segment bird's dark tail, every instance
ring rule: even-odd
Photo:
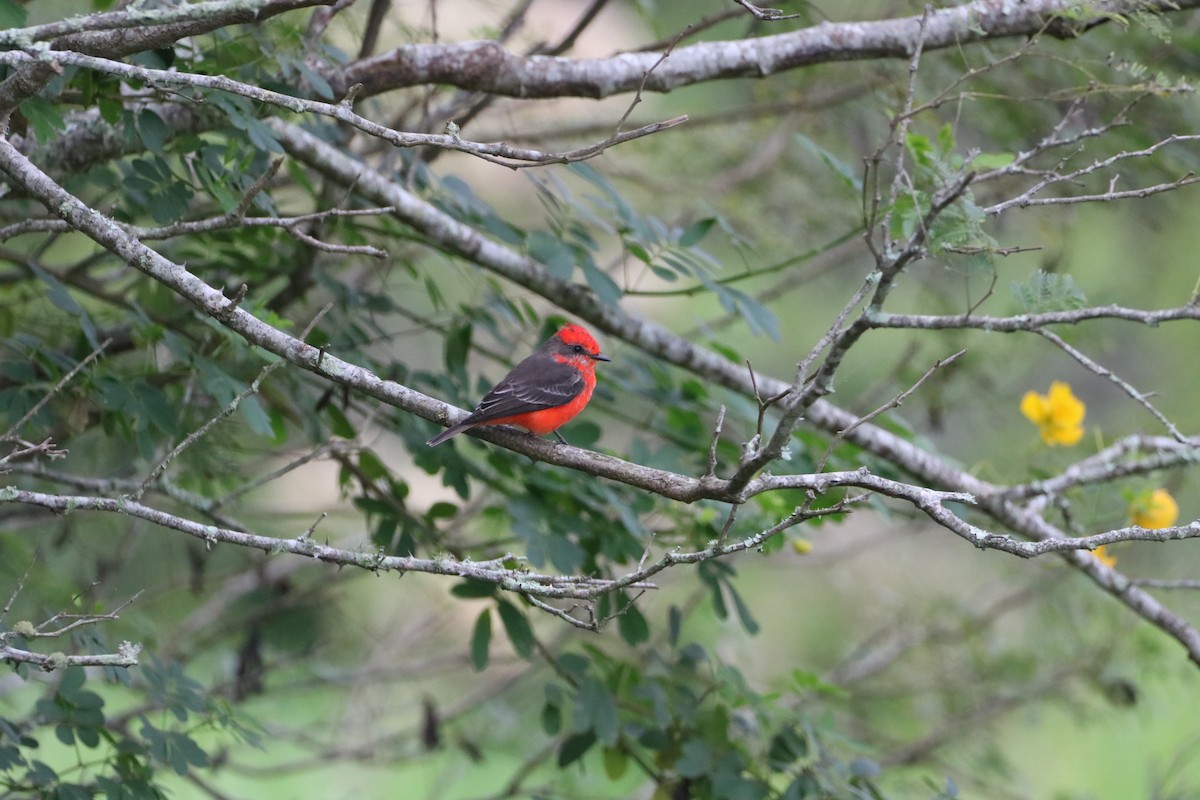
[[[437,446],[452,437],[473,426],[473,423],[467,422],[462,422],[451,427],[433,437],[427,441],[427,446]]]

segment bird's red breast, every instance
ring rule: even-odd
[[[596,361],[610,361],[600,351],[599,345],[587,330],[578,325],[571,324],[562,328],[545,342],[532,354],[512,369],[509,374],[484,396],[475,410],[464,420],[430,440],[429,445],[435,445],[461,431],[474,426],[507,424],[519,426],[537,435],[543,435],[554,431],[578,415],[591,399],[596,381],[594,367]]]

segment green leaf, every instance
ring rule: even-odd
[[[714,340],[709,340],[707,344],[714,351],[732,363],[741,364],[745,364],[745,359],[740,352],[724,343]]]
[[[586,554],[580,545],[558,532],[554,532],[544,535],[538,536],[535,543],[543,549],[544,558],[558,570],[564,573],[572,573],[577,571],[584,561]]]
[[[149,210],[152,217],[160,224],[169,224],[181,218],[184,214],[193,195],[189,187],[171,176],[166,184],[150,195],[151,204]]]
[[[23,6],[11,0],[0,0],[0,29],[4,29],[25,27],[27,23],[27,19],[26,12]]]
[[[545,733],[549,736],[556,736],[561,729],[562,723],[562,713],[561,708],[557,705],[548,702],[543,705],[541,716],[542,727]]]
[[[477,618],[472,632],[470,648],[473,668],[479,673],[487,667],[491,637],[491,622],[490,609],[485,608]]]
[[[452,327],[446,335],[444,345],[444,358],[446,367],[448,371],[461,377],[465,380],[467,359],[471,349],[473,326],[468,323]]]
[[[682,613],[678,606],[672,604],[668,611],[668,641],[671,647],[677,647],[678,645],[681,632],[682,620]]]
[[[927,194],[920,192],[900,194],[896,197],[892,209],[892,219],[891,230],[894,237],[906,239],[910,237],[923,217],[929,201]]]
[[[502,599],[498,604],[498,610],[506,632],[517,654],[523,658],[528,659],[533,657],[535,640],[531,627],[525,615],[513,605]]]
[[[816,778],[809,774],[804,774],[791,783],[779,800],[805,800],[808,798],[819,798],[823,792]]]
[[[861,166],[854,166],[846,162],[827,149],[821,146],[804,134],[797,134],[796,139],[807,149],[818,157],[840,180],[846,187],[856,193],[861,192],[861,180],[862,170]]]
[[[565,740],[559,750],[557,763],[560,768],[565,767],[578,760],[596,743],[596,736],[592,731],[573,735]]]
[[[216,402],[223,406],[229,405],[241,390],[240,384],[213,361],[205,358],[197,357],[192,360],[199,378],[206,392],[214,398]]]
[[[328,418],[330,425],[330,431],[333,435],[348,439],[353,439],[356,435],[355,430],[348,419],[341,410],[342,409],[331,403],[324,407],[324,414]]]
[[[628,763],[628,756],[623,748],[614,746],[604,747],[603,754],[604,768],[606,776],[612,781],[616,781],[623,777],[627,769]]]
[[[721,586],[719,582],[714,581],[709,584],[710,592],[710,597],[714,613],[717,619],[725,621],[728,617],[728,609],[723,594]]]
[[[1087,299],[1069,275],[1049,273],[1039,269],[1035,271],[1027,282],[1011,284],[1012,292],[1021,303],[1027,313],[1078,309],[1087,305]]]
[[[55,788],[54,794],[52,796],[53,800],[90,800],[94,796],[86,787],[75,784],[59,783]]]
[[[582,678],[587,672],[590,666],[590,660],[585,656],[578,653],[565,653],[559,658],[558,667],[562,672]]]
[[[191,767],[206,767],[210,765],[207,753],[189,736],[180,732],[168,732],[167,737],[170,749],[170,755],[169,762],[177,774],[185,776]]]
[[[619,723],[616,705],[611,693],[601,681],[594,677],[589,677],[582,682],[578,690],[576,714],[595,735],[603,743],[610,746],[616,743],[619,732]]]
[[[64,672],[56,693],[70,703],[83,686],[86,680],[86,675],[84,669],[80,667],[68,667]]]
[[[920,165],[926,167],[932,166],[934,158],[933,154],[934,150],[933,145],[928,136],[916,133],[909,133],[906,139],[906,145],[915,162]]]
[[[249,428],[255,433],[269,439],[274,438],[275,432],[270,416],[266,413],[257,397],[250,395],[243,399],[239,409]]]
[[[445,501],[436,501],[425,514],[425,518],[431,521],[441,519],[448,519],[454,517],[458,510],[458,505]],[[495,584],[486,584],[493,587]]]
[[[370,481],[377,481],[386,478],[390,476],[389,470],[377,454],[367,448],[359,452],[358,463],[359,469],[362,471],[363,477]]]
[[[308,67],[304,58],[297,58],[295,61],[295,66],[316,93],[322,98],[328,101],[332,101],[335,99],[332,87],[322,75]]]
[[[569,430],[569,435],[564,434],[564,438],[568,438],[569,442],[576,447],[588,449],[593,449],[600,438],[601,430],[599,425],[591,421],[573,422],[565,431]]]
[[[848,692],[840,686],[823,681],[817,673],[798,669],[792,672],[792,680],[798,692],[812,691],[840,698],[849,697]]]
[[[760,628],[758,624],[752,615],[749,608],[745,603],[740,595],[730,582],[726,586],[734,603],[738,617],[744,629],[751,635],[755,635],[759,632]]]
[[[742,318],[753,333],[766,335],[775,341],[781,341],[781,334],[778,319],[766,306],[742,291],[718,284],[712,285],[717,293],[719,302],[728,313]]]
[[[782,771],[786,769],[797,760],[808,755],[809,747],[807,739],[792,726],[787,726],[772,738],[767,755],[768,764],[773,769]]]
[[[176,416],[178,408],[170,402],[159,388],[148,383],[139,381],[131,386],[139,406],[139,412],[162,433],[172,435],[176,434],[177,425]]]
[[[652,258],[646,248],[638,242],[630,241],[625,241],[624,246],[628,252],[640,261],[648,265],[652,263]],[[668,273],[670,276],[669,280],[674,280],[676,276],[672,273]],[[655,269],[656,274],[660,271]]]
[[[137,118],[137,126],[140,137],[147,150],[153,153],[162,153],[169,137],[169,131],[163,120],[153,111],[147,108],[139,112]]]
[[[954,129],[952,123],[946,122],[939,130],[937,138],[937,145],[939,154],[944,158],[948,156],[953,152],[955,145]]]
[[[635,605],[630,605],[617,617],[618,631],[622,639],[631,646],[635,646],[648,640],[650,635],[649,625],[644,616]]]
[[[691,225],[681,233],[677,241],[680,246],[687,247],[691,247],[697,244],[705,238],[717,221],[715,217],[707,217],[696,222]]]
[[[30,765],[30,767],[26,774],[25,780],[37,786],[48,786],[58,780],[58,775],[53,769],[43,762],[34,760]]]
[[[713,791],[713,796],[722,798],[722,800],[762,800],[768,796],[768,787],[760,781],[746,778],[736,774],[726,772],[715,776],[712,781]]]
[[[19,107],[33,129],[35,135],[40,142],[46,143],[52,141],[66,126],[61,108],[55,104],[39,96],[33,96],[22,102]]]
[[[652,263],[648,266],[656,276],[668,282],[674,282],[678,280],[679,274],[672,270],[657,264]]]
[[[526,246],[530,256],[544,265],[553,276],[562,280],[570,280],[574,271],[576,259],[571,247],[565,243],[558,237],[542,231],[532,231],[526,239]]]
[[[619,285],[606,273],[588,261],[582,264],[583,273],[588,284],[602,302],[608,305],[616,305],[620,300],[623,294]]]
[[[469,578],[466,578],[460,583],[451,588],[451,592],[454,596],[466,599],[477,599],[495,596],[497,589],[496,584],[486,581]]]
[[[690,778],[697,778],[706,774],[710,771],[714,757],[713,749],[706,741],[700,738],[693,738],[684,742],[681,751],[681,755],[675,766],[675,770],[681,777]]]
[[[65,285],[55,276],[40,267],[32,258],[24,265],[49,287],[47,296],[51,303],[57,308],[77,319],[89,342],[94,347],[99,347],[99,341],[95,327],[85,309],[76,302]]]

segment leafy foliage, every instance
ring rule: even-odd
[[[178,663],[160,664],[153,659],[138,670],[143,685],[149,705],[141,710],[134,725],[105,710],[105,697],[90,688],[83,669],[73,666],[62,671],[60,679],[37,701],[33,715],[22,721],[0,720],[0,785],[11,794],[48,800],[101,797],[134,800],[166,798],[158,772],[165,768],[180,775],[211,766],[210,757],[194,736],[202,728],[218,728],[256,747],[260,742],[256,724],[243,715],[235,716],[206,696],[201,685],[185,676]],[[41,760],[41,738],[52,730],[55,739],[75,752],[74,764],[60,759]],[[162,720],[154,723],[152,712],[163,712]]]
[[[334,19],[298,8],[251,25],[185,30],[174,43],[109,60],[198,79],[169,87],[134,71],[65,65],[17,104],[5,144],[116,226],[114,235],[151,247],[173,265],[172,278],[222,290],[227,305],[217,312],[149,274],[124,249],[83,236],[9,175],[0,203],[0,418],[11,448],[2,499],[0,653],[15,666],[0,729],[2,794],[61,800],[182,796],[194,786],[294,780],[328,768],[340,793],[374,794],[346,778],[345,761],[372,761],[393,786],[430,764],[476,783],[441,787],[450,796],[643,796],[729,800],[939,798],[1019,783],[992,738],[992,716],[1060,695],[1134,705],[1143,669],[1163,663],[1161,640],[1145,631],[1125,636],[1071,581],[955,559],[958,550],[886,551],[879,539],[917,526],[918,505],[852,482],[675,501],[643,484],[603,479],[465,436],[435,450],[424,446],[434,426],[405,406],[399,391],[469,407],[513,364],[566,320],[587,319],[611,353],[588,411],[562,431],[572,446],[690,481],[726,479],[761,453],[780,419],[804,398],[785,447],[753,479],[859,474],[917,489],[910,451],[943,476],[1054,478],[1059,468],[1012,457],[1001,422],[1008,381],[1031,363],[980,345],[976,365],[943,381],[917,344],[898,356],[888,349],[923,330],[873,332],[893,277],[923,314],[975,315],[945,273],[991,286],[1036,229],[996,224],[997,208],[1022,180],[1049,181],[1022,204],[1073,191],[1112,192],[1111,165],[1143,184],[1196,172],[1195,151],[1165,147],[1176,131],[1195,130],[1194,107],[1172,102],[1188,88],[1190,34],[1147,12],[1062,44],[1076,59],[1005,41],[925,55],[905,100],[903,71],[883,63],[830,93],[828,71],[786,70],[771,83],[728,83],[661,101],[643,84],[632,104],[686,104],[693,124],[609,149],[603,158],[552,157],[517,175],[456,151],[492,135],[536,147],[577,137],[575,106],[556,106],[543,137],[520,103],[435,77],[383,93],[338,84],[358,48],[368,12],[355,6]],[[1105,484],[1067,489],[1037,506],[1070,536],[1125,524],[1129,503]],[[1012,293],[1028,315],[1086,308],[1087,278],[1065,273],[1049,254]],[[603,593],[593,589],[670,555],[693,554],[776,530],[747,553],[711,555]],[[1016,540],[1023,532],[994,508],[1034,503],[1021,493],[988,503],[926,501]],[[853,425],[805,426],[818,401],[811,377],[825,366]],[[211,76],[335,106],[339,121],[221,89]],[[644,39],[676,36],[685,4],[642,4]],[[239,312],[306,343],[286,354],[228,324]],[[352,112],[425,139],[395,149],[344,122]],[[0,29],[30,25],[43,8],[0,0]],[[136,668],[105,662],[119,637],[145,645]],[[485,22],[542,58],[548,45],[519,39],[522,16]],[[938,266],[931,276],[883,267],[905,250]],[[67,498],[51,515],[14,503],[18,492]],[[431,38],[397,6],[399,42],[426,45]],[[1039,601],[1016,644],[1000,619]],[[1136,463],[1129,471],[1142,498],[1164,491]],[[330,149],[308,154],[283,132],[300,131]],[[14,54],[0,89],[30,77]],[[935,583],[955,599],[908,605]],[[338,173],[329,152],[354,160],[353,178]],[[884,448],[859,435],[868,426],[889,435]],[[761,387],[775,374],[788,389],[775,397]],[[787,98],[830,104],[815,116]],[[106,4],[63,8],[63,22]],[[88,40],[120,39],[102,26]],[[397,192],[370,189],[375,174]]]
[[[1087,306],[1087,299],[1070,275],[1064,275],[1036,270],[1026,282],[1012,284],[1012,291],[1027,313],[1034,313],[1046,311],[1073,310]]]

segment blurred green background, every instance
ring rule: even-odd
[[[970,545],[896,509],[873,507],[836,522],[800,526],[776,552],[731,558],[735,584],[755,622],[717,614],[695,567],[672,568],[638,602],[657,650],[627,646],[612,625],[601,637],[534,616],[535,633],[549,652],[627,659],[649,674],[687,642],[706,648],[701,671],[720,685],[734,668],[765,704],[820,731],[846,760],[869,759],[889,797],[933,797],[952,780],[964,797],[1116,800],[1200,797],[1199,673],[1178,647],[1052,556],[1026,561]],[[266,658],[265,693],[238,699],[235,715],[261,724],[262,751],[201,724],[189,730],[218,768],[162,778],[174,797],[643,798],[653,793],[636,769],[610,780],[597,750],[562,770],[541,718],[553,667],[514,656],[497,623],[488,670],[472,669],[469,644],[478,613],[491,602],[451,596],[449,582],[424,576],[350,574],[280,555],[258,558],[222,545],[210,553],[174,534],[120,518],[25,519],[14,513],[0,530],[0,595],[31,571],[7,621],[52,613],[102,573],[108,604],[142,589],[144,595],[104,636],[145,642],[144,658],[181,659],[204,692],[227,695],[250,644]],[[630,125],[688,113],[688,124],[610,150],[588,164],[642,216],[671,231],[716,218],[701,247],[721,276],[757,273],[734,284],[776,318],[778,338],[755,330],[753,314],[728,317],[711,291],[688,294],[630,259],[591,182],[563,166],[514,172],[451,152],[428,165],[430,192],[442,201],[464,191],[517,229],[540,229],[578,220],[599,242],[596,260],[625,290],[622,308],[748,357],[757,371],[787,379],[874,265],[860,235],[862,161],[881,145],[906,89],[906,61],[863,60],[794,70],[763,80],[727,81],[643,96]],[[871,331],[841,368],[832,401],[864,415],[913,384],[935,361],[965,347],[968,353],[888,416],[920,442],[987,481],[1015,482],[1050,473],[1132,432],[1163,433],[1155,419],[1120,391],[1032,333]],[[891,300],[892,311],[919,313],[1021,313],[1013,288],[1040,270],[1072,277],[1090,305],[1180,307],[1197,291],[1197,196],[1194,187],[1135,201],[1016,210],[986,224],[998,247],[1029,251],[988,259],[933,257],[909,269]],[[1171,16],[1169,39],[1142,20],[1105,26],[1074,41],[1042,40],[1030,55],[969,82],[965,94],[913,119],[913,134],[934,139],[949,125],[956,155],[1028,148],[1060,120],[1078,94],[1096,92],[1077,124],[1101,124],[1137,92],[1145,72],[1191,82],[1200,67],[1197,17]],[[379,338],[358,345],[396,376],[443,371],[445,325],[492,316],[476,327],[465,397],[535,346],[539,333],[513,310],[526,301],[554,310],[469,264],[423,249],[382,227],[394,255],[385,265],[345,259],[309,299],[310,310],[355,293],[389,295],[400,308],[364,311]],[[600,341],[614,363],[602,366],[597,398],[575,426],[599,426],[599,448],[670,460],[689,429],[671,417],[662,397],[687,398],[686,378],[615,341]],[[1186,433],[1198,427],[1192,359],[1200,340],[1194,321],[1150,327],[1104,320],[1057,332],[1141,390]],[[347,547],[372,545],[345,463],[316,461],[242,498],[237,517],[262,534],[294,536],[327,512],[318,533]],[[463,129],[464,138],[558,148],[605,137],[632,100],[624,95],[603,100],[499,101]],[[411,449],[433,426],[354,400],[346,413],[404,491],[413,515],[456,497]],[[730,3],[610,2],[570,54],[594,58],[664,38]],[[1070,517],[1087,533],[1125,525],[1129,492],[1162,484],[1179,501],[1182,523],[1200,516],[1194,475],[1177,471],[1145,481],[1092,487],[1071,495]],[[1073,165],[1198,129],[1195,96],[1162,92],[1141,102],[1130,123],[1080,151]],[[238,417],[192,456],[231,486],[279,466],[303,451],[302,435],[277,450],[252,437]],[[1026,390],[1043,391],[1063,379],[1087,405],[1085,440],[1071,449],[1047,449],[1017,409]],[[742,15],[699,33],[698,39],[736,39],[836,20],[919,14],[918,2],[786,3],[803,18],[768,29]],[[0,286],[6,334],[53,337],[64,316],[45,290],[12,280]],[[1022,45],[1014,39],[924,54],[917,82],[919,100]],[[1127,543],[1112,549],[1129,576],[1194,577],[1198,544]],[[103,477],[138,460],[129,441],[95,426],[70,439],[73,467]],[[445,41],[493,37],[508,4],[437,2],[438,36]],[[1149,185],[1197,168],[1200,152],[1191,142],[1121,166],[1119,186]],[[750,438],[754,406],[707,386],[691,458],[702,452],[717,403],[729,403],[729,441]],[[563,32],[587,3],[534,3],[513,51]],[[428,38],[431,5],[396,4],[384,27],[384,48]],[[169,711],[145,708],[141,692],[108,687],[105,712],[133,729],[145,713],[166,727]],[[16,720],[31,711],[42,675],[0,680],[0,715]],[[720,528],[725,507],[702,503],[694,513],[655,508],[645,525],[668,533],[684,518]],[[364,100],[357,110],[372,119],[411,119],[412,93]],[[177,245],[198,271],[223,268],[227,242]],[[354,6],[332,28],[334,42],[353,52],[366,9]],[[87,10],[73,2],[29,4],[29,24]],[[93,249],[71,237],[38,255],[68,265]],[[57,766],[86,758],[45,735],[38,758]],[[1200,620],[1195,593],[1171,591],[1162,598],[1188,620]],[[508,550],[524,545],[487,518],[471,522]],[[980,207],[1008,196],[1014,184],[975,186]],[[729,725],[750,737],[760,722],[747,704]],[[223,583],[257,571],[259,588],[239,596]],[[278,206],[302,205],[308,194],[290,185],[277,191]],[[493,468],[484,444],[462,441],[455,446]],[[679,644],[667,643],[671,608],[683,610]],[[384,170],[412,168],[406,153],[384,153]],[[1104,191],[1110,173],[1071,190]],[[122,313],[87,301],[98,318]],[[5,261],[24,258],[17,238]],[[783,513],[804,498],[782,498]]]

